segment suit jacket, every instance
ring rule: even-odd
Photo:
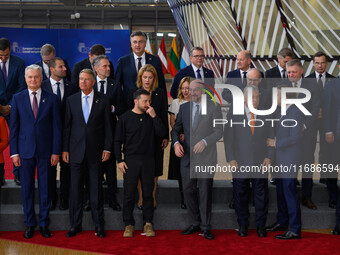
[[[224,141],[226,158],[229,163],[232,160],[236,160],[239,166],[260,166],[265,158],[274,159],[275,150],[271,147],[267,147],[266,140],[267,142],[267,138],[274,138],[275,134],[274,135],[275,130],[271,123],[265,120],[267,116],[256,115],[256,120],[263,120],[264,125],[260,127],[255,127],[253,135],[251,129],[248,124],[248,120],[246,114],[242,115],[233,115],[231,110],[228,111],[227,118],[228,122],[225,126],[224,133]],[[231,125],[231,121],[239,123],[245,121],[245,126],[239,124],[235,125]]]
[[[19,154],[21,158],[29,159],[34,157],[36,153],[38,157],[47,159],[51,157],[51,154],[61,155],[61,136],[62,130],[61,126],[60,107],[59,102],[56,95],[50,93],[42,90],[37,116],[35,119],[34,117],[28,91],[27,89],[13,96],[11,111],[10,132],[10,155]]]
[[[277,165],[289,166],[291,165],[297,165],[301,163],[302,153],[302,129],[304,117],[303,113],[294,105],[291,105],[287,110],[286,115],[281,117],[276,127],[276,156],[276,161]],[[296,124],[290,120],[295,120],[297,123],[295,127],[286,127],[282,125],[282,121],[284,121],[284,125],[289,126],[293,126]]]
[[[4,159],[3,152],[7,147],[9,144],[9,139],[8,135],[7,126],[5,118],[0,116],[0,163],[4,163]]]
[[[121,86],[119,82],[113,79],[109,78],[107,78],[107,89],[106,94],[105,94],[109,101],[110,105],[110,110],[112,105],[113,106],[115,107],[115,110],[112,114],[113,126],[113,132],[117,122],[117,117],[118,117],[125,112],[123,111],[125,111],[123,102]],[[94,91],[98,91],[97,81],[94,86]]]
[[[171,132],[173,144],[179,141],[179,135],[184,133],[184,144],[183,142],[184,155],[181,159],[181,166],[186,167],[190,166],[199,165],[203,166],[208,165],[212,166],[217,164],[217,157],[216,142],[223,136],[223,129],[221,125],[213,126],[213,120],[222,118],[221,108],[220,105],[215,106],[211,100],[207,100],[207,115],[199,115],[198,121],[194,130],[192,128],[191,112],[192,110],[192,102],[188,102],[181,105],[176,120],[175,124]],[[202,140],[204,138],[208,145],[202,153],[196,154],[191,153],[191,151],[198,142]]]
[[[70,156],[70,163],[77,163],[79,164],[83,162],[86,151],[87,160],[92,163],[101,163],[102,153],[104,150],[112,152],[112,119],[110,111],[110,104],[108,98],[95,90],[93,102],[89,118],[87,123],[85,122],[83,114],[82,105],[81,91],[67,98],[65,119],[63,133],[63,152],[69,152]]]
[[[282,78],[279,67],[277,66],[276,66],[270,69],[266,70],[265,75],[265,79],[266,77],[264,84],[265,88],[270,89],[277,86],[275,85],[282,80]]]
[[[196,78],[196,74],[194,72],[192,65],[190,65],[180,70],[179,70],[174,78],[170,91],[170,93],[173,99],[175,99],[177,98],[178,90],[180,82],[184,77],[188,76],[194,78]],[[204,67],[203,66],[204,78],[205,79],[211,79],[210,83],[208,80],[208,84],[214,87],[214,72],[211,70]]]
[[[69,82],[71,79],[71,71],[68,64],[66,59],[63,59],[66,69],[67,69],[66,74],[66,78]],[[50,76],[50,74],[48,78],[46,75],[43,68],[43,62],[44,61],[40,60],[39,61],[35,63],[35,64],[40,66],[42,69],[43,77],[43,81],[49,78]]]
[[[11,54],[10,56],[7,80],[6,84],[5,84],[2,72],[0,72],[0,104],[3,105],[7,105],[7,104],[11,105],[11,103],[13,95],[23,90],[28,86],[26,86],[25,77],[25,63],[23,59],[19,57],[15,56]]]
[[[77,91],[76,87],[67,80],[65,79],[63,79],[64,85],[64,95],[60,105],[61,107],[61,114],[62,122],[64,121],[66,108],[66,99],[73,94],[77,92]],[[44,80],[41,85],[42,90],[44,90],[48,92],[53,94],[53,91],[49,77],[48,79]]]
[[[84,69],[89,69],[94,70],[90,62],[89,58],[86,58],[74,64],[72,71],[72,77],[71,79],[72,83],[79,87],[79,76],[80,72]],[[114,79],[114,68],[112,63],[110,60],[110,78]]]
[[[129,53],[131,54],[119,58],[115,75],[117,81],[119,81],[122,86],[124,98],[126,104],[127,97],[130,90],[131,89],[136,87],[137,76],[137,72],[133,53]],[[158,78],[158,87],[162,89],[166,92],[166,87],[165,80],[160,59],[156,56],[146,53],[145,54],[145,59],[146,57],[145,63],[150,64],[156,69]]]
[[[338,77],[325,84],[323,97],[322,114],[323,112],[324,129],[325,133],[329,132],[333,132],[334,135],[336,139],[340,139],[340,78]]]
[[[316,76],[316,73],[314,72],[312,73],[308,76],[305,78],[316,83],[318,87]],[[336,78],[330,74],[326,72],[326,77],[325,84],[326,86],[326,83],[330,81],[334,78]],[[320,94],[322,95],[323,93],[323,91],[324,87],[320,88],[318,86]],[[321,97],[321,103],[319,104],[322,104],[322,96]]]

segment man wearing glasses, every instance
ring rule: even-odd
[[[205,57],[203,49],[199,47],[195,47],[191,50],[190,55],[190,59],[192,64],[184,68],[179,70],[174,78],[173,83],[170,90],[170,93],[173,99],[177,98],[178,89],[180,82],[184,77],[188,76],[193,78],[200,79],[205,83],[213,87],[214,87],[214,75],[213,71],[204,67],[203,66],[204,59]]]

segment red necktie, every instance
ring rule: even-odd
[[[32,92],[33,96],[34,94],[33,102],[33,106],[32,106],[34,117],[36,118],[38,111],[38,103],[36,95],[37,94],[36,92]]]

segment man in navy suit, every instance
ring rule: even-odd
[[[65,116],[66,104],[66,100],[70,95],[75,94],[77,90],[66,78],[67,69],[63,59],[57,57],[49,60],[49,69],[51,74],[50,78],[43,81],[41,87],[44,90],[57,95],[59,101],[61,105],[61,112],[62,124]],[[60,200],[59,209],[64,210],[68,209],[69,192],[70,180],[70,169],[69,165],[62,161],[60,161]],[[50,210],[54,210],[58,199],[56,182],[57,166],[51,168],[50,190],[51,204]]]
[[[49,65],[49,61],[54,58],[56,57],[56,52],[54,46],[50,44],[44,44],[41,48],[40,52],[41,56],[41,60],[35,63],[35,64],[40,66],[42,68],[43,72],[43,81],[49,78],[51,74],[50,72]],[[69,82],[71,79],[71,72],[67,62],[65,59],[63,59],[65,67],[66,67],[66,78]]]
[[[124,100],[125,105],[127,101],[127,97],[129,93],[131,88],[135,88],[136,86],[137,75],[140,68],[146,64],[150,64],[156,69],[158,78],[158,87],[162,89],[166,92],[166,87],[165,80],[160,59],[156,56],[146,53],[145,50],[147,38],[146,34],[140,31],[136,31],[138,32],[134,32],[130,35],[131,47],[133,52],[128,55],[119,58],[117,65],[117,69],[115,75],[116,80],[122,85]]]
[[[105,55],[105,48],[104,46],[99,44],[95,44],[90,48],[90,52],[88,56],[88,58],[82,60],[74,64],[72,71],[72,80],[71,78],[72,83],[76,85],[78,88],[79,84],[79,76],[80,72],[84,69],[90,69],[94,71],[93,64],[93,59],[97,56],[101,55]],[[114,68],[112,63],[110,60],[110,78],[114,79]]]
[[[267,172],[264,167],[268,167],[271,163],[275,152],[272,147],[267,147],[267,138],[274,138],[274,128],[269,122],[265,121],[267,116],[256,115],[252,113],[248,107],[248,89],[252,89],[252,104],[256,110],[260,104],[260,92],[257,86],[249,85],[244,89],[245,110],[245,114],[241,115],[233,115],[230,109],[227,116],[228,123],[225,125],[224,134],[224,141],[226,158],[232,168],[238,169],[242,166],[261,166],[263,171]],[[240,228],[238,234],[242,237],[247,236],[249,221],[249,214],[248,201],[250,194],[250,183],[251,181],[253,191],[255,208],[257,233],[259,237],[266,237],[266,231],[265,227],[268,211],[268,181],[267,183],[268,174],[255,173],[251,174],[233,173],[233,193],[235,208]],[[258,126],[255,121],[265,123],[261,126]],[[244,122],[244,125],[235,124],[231,124],[232,122],[239,123]]]
[[[202,166],[216,166],[217,162],[217,153],[216,144],[223,134],[223,130],[221,125],[213,125],[214,119],[221,119],[222,115],[220,105],[215,105],[212,100],[206,100],[206,115],[201,114],[203,110],[203,105],[202,96],[204,93],[203,89],[206,85],[200,80],[196,79],[190,83],[190,91],[191,101],[181,105],[176,120],[175,124],[171,132],[175,152],[176,156],[181,157],[181,172],[184,196],[190,218],[191,224],[188,228],[182,231],[181,234],[188,235],[202,230],[205,238],[210,240],[215,238],[211,230],[212,198],[213,179],[214,175],[209,173],[195,173],[194,168]],[[184,134],[184,139],[183,146],[180,142],[180,134]]]
[[[203,49],[200,47],[193,47],[190,53],[190,59],[192,64],[184,68],[179,70],[174,78],[170,91],[170,93],[173,99],[177,99],[178,90],[180,82],[183,78],[188,76],[193,78],[200,79],[207,84],[212,85],[210,86],[214,87],[214,72],[211,70],[207,68],[203,67],[204,59],[205,57]]]
[[[271,88],[275,86],[276,83],[283,79],[287,79],[286,63],[294,58],[295,56],[292,50],[288,48],[282,48],[278,53],[277,55],[278,65],[270,69],[266,70],[265,74],[266,82],[266,88],[271,90]]]
[[[285,240],[301,238],[301,211],[296,186],[296,180],[298,167],[301,162],[302,152],[302,131],[304,123],[304,114],[294,105],[287,105],[286,115],[277,114],[279,121],[276,127],[276,135],[275,139],[267,139],[267,145],[276,149],[276,164],[280,167],[286,167],[287,172],[282,171],[276,174],[277,200],[278,211],[277,216],[277,222],[267,228],[267,231],[287,230],[289,224],[289,230],[282,234],[276,235],[276,238]],[[281,98],[281,91],[283,87],[292,87],[288,84],[282,84],[277,87],[278,91],[277,97],[278,101],[278,106],[282,107]],[[287,93],[287,99],[297,98],[296,97],[295,93]]]
[[[26,67],[25,74],[25,78],[28,89],[21,92],[13,96],[11,111],[10,132],[10,152],[12,160],[15,166],[20,167],[20,173],[22,184],[22,197],[25,219],[26,229],[24,233],[24,238],[32,238],[36,224],[34,206],[35,174],[35,169],[37,166],[37,173],[39,189],[39,221],[40,231],[43,237],[50,238],[51,234],[48,228],[49,222],[49,210],[51,202],[49,195],[49,177],[51,164],[53,167],[58,163],[61,152],[61,128],[60,105],[56,96],[41,89],[42,75],[41,67],[34,65]]]
[[[330,159],[332,164],[336,165],[340,164],[339,156],[340,148],[340,75],[338,77],[329,82],[325,84],[323,99],[323,107],[322,109],[324,125],[324,134],[326,142],[330,145]],[[335,190],[333,193],[337,196],[336,215],[336,225],[333,230],[333,235],[340,235],[340,196],[338,195],[337,178],[334,178],[335,186]],[[338,66],[340,71],[340,60]]]
[[[8,125],[9,125],[11,106],[12,96],[26,88],[25,77],[24,73],[25,71],[25,64],[24,60],[11,54],[10,55],[11,47],[10,41],[6,38],[0,38],[0,65],[1,69],[0,78],[0,114],[5,117]],[[19,168],[14,166],[13,171],[14,176],[15,176],[14,180],[17,185],[21,185],[19,173]]]
[[[71,226],[70,230],[66,233],[66,237],[72,237],[81,232],[82,232],[83,200],[84,175],[89,174],[89,190],[92,214],[92,218],[95,226],[96,236],[102,238],[106,235],[104,228],[104,214],[103,199],[101,179],[101,164],[109,159],[112,149],[112,118],[110,112],[110,103],[107,97],[99,92],[92,90],[96,80],[94,72],[90,69],[85,69],[80,72],[79,79],[79,86],[81,91],[71,96],[67,99],[66,106],[65,120],[63,130],[63,147],[62,158],[66,163],[70,163],[71,173],[70,198],[70,203],[69,207]]]
[[[93,90],[98,91],[107,96],[110,102],[110,107],[112,119],[112,133],[114,136],[117,119],[124,111],[122,93],[121,84],[117,81],[109,78],[110,70],[110,65],[109,60],[107,56],[102,55],[94,58],[93,63],[97,76],[96,79],[96,83]],[[114,155],[112,154],[109,160],[102,164],[102,174],[106,174],[106,179],[108,187],[107,191],[108,195],[109,205],[113,210],[120,211],[121,207],[117,201],[116,197],[117,189],[117,182],[116,161]]]

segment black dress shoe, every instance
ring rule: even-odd
[[[258,237],[266,237],[267,235],[266,230],[264,226],[260,226],[262,227],[257,227],[257,233]]]
[[[232,197],[232,199],[229,203],[229,208],[231,209],[235,209],[234,197],[233,199]]]
[[[50,231],[49,230],[47,226],[43,227],[40,227],[40,232],[42,236],[46,238],[50,238],[52,236]]]
[[[72,228],[67,232],[65,236],[68,237],[72,237],[81,232],[82,232],[82,228],[81,226],[77,226],[79,227]]]
[[[242,237],[246,237],[247,236],[248,228],[247,226],[240,226],[238,233],[239,236]]]
[[[84,203],[83,208],[83,210],[86,211],[90,211],[91,209],[90,201],[88,200]]]
[[[266,227],[266,230],[270,232],[279,231],[284,231],[288,230],[288,226],[279,224],[280,223],[275,222],[275,223],[271,225]]]
[[[14,180],[14,182],[17,184],[15,185],[21,186],[21,182],[20,177],[19,175],[15,175]]]
[[[288,231],[282,234],[276,235],[275,238],[285,240],[297,239],[301,239],[301,235],[299,234],[297,234],[291,231]]]
[[[186,229],[181,232],[182,235],[189,235],[194,233],[200,231],[200,227],[198,226],[194,226],[192,225],[190,226]]]
[[[103,180],[102,183],[103,186],[107,186],[107,181],[105,180]]]
[[[60,210],[67,210],[69,208],[68,201],[66,199],[60,198],[60,202],[59,207]]]
[[[24,234],[24,238],[29,239],[33,237],[34,233],[35,227],[26,227]]]
[[[214,238],[214,237],[213,233],[209,230],[205,230],[202,232],[204,237],[209,240],[215,239]]]
[[[106,236],[106,233],[103,227],[96,227],[96,231],[95,235],[98,237],[103,238]]]
[[[143,205],[138,205],[137,203],[137,209],[142,210],[143,210]]]
[[[271,181],[269,181],[271,185],[275,185],[274,186],[276,185],[276,181],[273,177],[272,179],[269,180]]]
[[[337,203],[338,202],[334,200],[330,200],[329,203],[329,207],[333,209],[336,209]]]
[[[109,208],[110,207],[115,211],[121,211],[122,208],[121,207],[119,203],[117,202],[110,202],[109,204]]]
[[[332,233],[334,234],[332,235],[340,235],[340,226],[338,223],[334,228]]]

